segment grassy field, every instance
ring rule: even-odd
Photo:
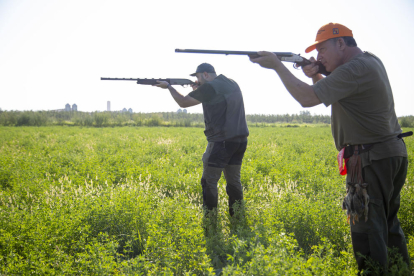
[[[356,265],[352,251],[348,224],[341,205],[345,192],[345,179],[338,174],[335,149],[329,127],[252,127],[241,175],[245,196],[246,219],[237,223],[228,216],[224,179],[219,181],[219,223],[217,232],[208,236],[204,235],[200,178],[202,173],[201,157],[205,149],[206,141],[201,128],[126,127],[110,128],[55,127],[0,127],[0,275],[263,275],[356,275]],[[405,138],[409,154],[410,165],[405,187],[402,192],[402,205],[399,215],[408,243],[414,269],[414,137]],[[406,275],[397,255],[391,254],[394,266],[390,269],[393,275]]]

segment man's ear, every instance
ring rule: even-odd
[[[337,41],[340,50],[344,50],[346,45],[346,44],[343,38],[339,38]]]
[[[209,78],[209,73],[205,72],[203,72],[204,79],[208,80]]]

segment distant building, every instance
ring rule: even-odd
[[[185,109],[183,109],[183,113],[187,114],[187,110]]]
[[[111,101],[107,101],[107,111],[111,111],[110,102]]]
[[[77,111],[77,106],[78,105],[74,104],[72,106],[72,111]]]
[[[68,104],[66,104],[65,107],[65,111],[71,111],[71,106]]]
[[[132,114],[133,112],[132,108],[130,108],[129,107],[128,112]]]
[[[179,110],[178,108],[177,113],[182,113],[183,112],[180,108]]]
[[[124,107],[121,112],[124,113],[128,112],[127,111],[126,107],[125,109]]]

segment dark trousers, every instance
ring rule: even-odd
[[[392,157],[379,160],[372,161],[372,164],[363,168],[363,177],[365,182],[369,185],[367,191],[370,198],[368,215],[368,219],[367,223],[363,217],[353,224],[351,220],[351,233],[353,248],[359,270],[366,268],[365,260],[360,254],[371,258],[378,263],[382,267],[384,271],[387,271],[387,247],[392,248],[396,247],[406,263],[410,263],[405,237],[400,225],[397,215],[400,205],[400,192],[404,184],[407,175],[408,161],[406,157]]]
[[[236,142],[222,141],[224,142],[209,142],[207,146],[206,151],[203,156],[203,175],[201,181],[203,192],[203,206],[208,210],[212,210],[218,206],[218,191],[217,184],[223,172],[224,174],[227,184],[226,187],[226,191],[229,197],[229,211],[230,215],[234,215],[233,205],[235,202],[243,200],[243,194],[242,185],[240,180],[240,176],[242,161],[247,145],[247,141],[242,143]]]

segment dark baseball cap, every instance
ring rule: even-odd
[[[191,76],[195,76],[197,72],[198,73],[202,73],[204,72],[211,73],[216,73],[214,68],[211,64],[205,63],[201,63],[203,64],[200,64],[197,68],[195,73],[189,75]]]

